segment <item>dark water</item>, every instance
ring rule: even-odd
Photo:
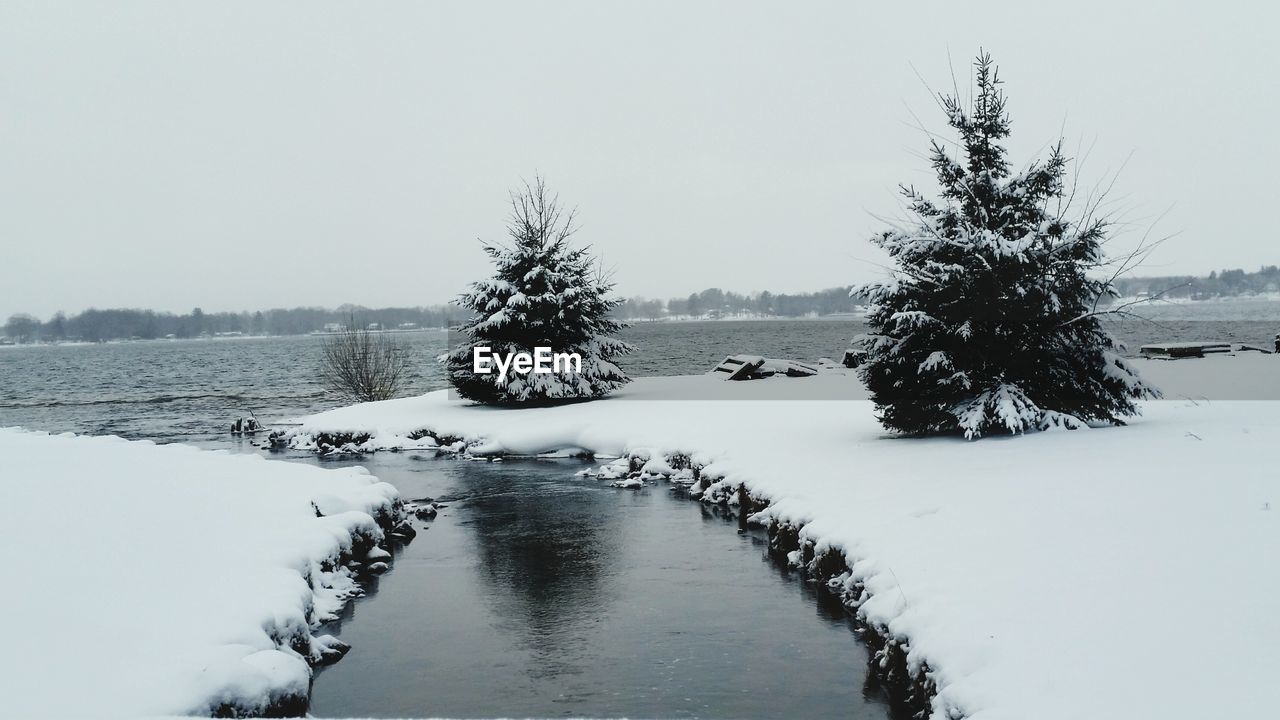
[[[631,492],[573,476],[582,461],[515,461],[488,463],[382,454],[367,466],[408,497],[430,496],[449,505],[399,554],[368,597],[348,605],[344,619],[328,628],[354,647],[342,662],[321,671],[314,682],[311,711],[315,716],[448,717],[553,716],[764,718],[805,717],[886,718],[888,710],[863,689],[867,656],[837,599],[769,559],[762,534],[737,534],[737,523],[658,485]]]
[[[262,418],[306,414],[342,404],[338,398],[328,397],[315,379],[321,344],[319,337],[297,337],[159,341],[120,343],[0,348],[0,426],[16,424],[38,429],[154,439],[160,441],[197,441],[223,438],[232,419],[255,412]],[[434,344],[442,346],[444,333],[403,334],[415,359],[411,390],[421,392],[433,387],[435,367],[429,362]]]

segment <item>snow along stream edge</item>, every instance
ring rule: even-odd
[[[804,579],[837,594],[854,621],[856,634],[871,652],[866,673],[874,686],[879,688],[890,705],[891,717],[960,719],[966,715],[959,707],[937,707],[937,683],[927,660],[913,653],[909,637],[871,620],[862,609],[873,594],[863,581],[871,570],[864,558],[850,557],[839,545],[810,531],[810,519],[780,510],[766,494],[716,468],[713,460],[695,451],[630,448],[617,457],[574,446],[532,456],[513,454],[491,446],[483,436],[466,436],[423,427],[403,437],[378,432],[316,432],[302,429],[272,433],[268,444],[275,449],[309,450],[325,456],[360,455],[381,451],[427,450],[456,457],[462,460],[490,461],[504,457],[578,457],[613,461],[577,474],[611,482],[616,488],[639,488],[645,484],[669,483],[672,489],[691,500],[726,509],[742,526],[753,525],[767,530],[769,552],[785,557],[788,564],[804,573]]]

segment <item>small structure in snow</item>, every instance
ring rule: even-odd
[[[818,374],[818,369],[813,366],[789,360],[779,359],[768,359],[761,356],[745,355],[730,355],[712,370],[712,374],[721,373],[726,380],[747,380],[764,378],[779,374],[783,374],[789,377],[806,377]]]
[[[734,355],[727,357],[711,371],[715,373],[723,373],[726,380],[737,380],[750,379],[751,374],[760,368],[764,363],[764,358],[760,356]]]
[[[842,364],[847,368],[853,369],[861,365],[867,359],[867,352],[864,348],[855,345],[849,347],[845,352],[842,359]]]

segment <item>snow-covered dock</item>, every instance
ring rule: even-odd
[[[9,585],[0,603],[7,626],[0,641],[0,676],[6,689],[0,699],[0,715],[7,717],[130,717],[187,714],[301,712],[306,708],[312,664],[329,660],[342,648],[330,636],[314,637],[316,623],[334,615],[359,588],[355,574],[344,565],[368,555],[403,518],[396,490],[359,469],[329,470],[260,458],[105,437],[54,436],[11,428],[0,430],[0,512]]]
[[[1159,365],[1167,400],[1143,404],[1145,414],[1128,427],[1066,430],[982,440],[894,438],[883,433],[853,376],[828,372],[802,381],[778,379],[726,384],[713,377],[641,378],[609,399],[552,408],[492,409],[449,400],[444,393],[344,408],[305,418],[292,440],[304,447],[322,433],[359,439],[369,448],[431,445],[433,436],[476,454],[575,452],[632,456],[650,474],[695,481],[706,497],[736,502],[740,485],[769,505],[755,519],[799,530],[798,542],[816,562],[837,552],[835,587],[847,593],[862,618],[904,654],[914,686],[927,692],[935,718],[1184,718],[1269,716],[1275,707],[1271,689],[1280,673],[1280,576],[1280,484],[1273,469],[1274,449],[1280,442],[1280,403],[1205,400],[1217,389],[1200,380],[1226,373],[1274,388],[1280,371],[1275,355],[1174,362],[1137,361],[1141,369]]]

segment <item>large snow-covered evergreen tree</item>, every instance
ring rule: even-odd
[[[949,124],[958,136],[955,152],[934,139],[930,158],[940,186],[940,198],[933,200],[911,187],[902,187],[911,219],[873,239],[897,264],[890,280],[854,289],[869,298],[868,333],[860,337],[867,355],[859,370],[886,428],[910,434],[961,432],[969,439],[996,432],[1018,433],[1055,426],[1074,428],[1093,422],[1123,424],[1122,418],[1138,413],[1135,399],[1158,396],[1117,353],[1117,347],[1099,321],[1098,298],[1114,294],[1109,281],[1095,275],[1107,264],[1101,244],[1110,229],[1106,218],[1095,215],[1076,222],[1066,217],[1071,203],[1064,184],[1067,162],[1059,143],[1046,158],[1012,172],[1001,141],[1009,135],[1009,118],[998,72],[985,52],[975,62],[976,97],[966,106],[957,97],[939,96]]]
[[[475,315],[459,329],[466,339],[441,358],[454,388],[465,398],[492,404],[544,403],[604,396],[631,380],[612,360],[632,350],[629,345],[611,336],[624,327],[609,312],[622,301],[610,296],[612,285],[586,247],[573,247],[569,241],[576,230],[573,212],[563,213],[556,197],[549,194],[542,178],[512,194],[512,213],[508,223],[509,243],[486,244],[484,248],[497,267],[494,277],[474,283],[458,302]],[[540,346],[558,353],[578,353],[581,367],[547,374],[510,372],[500,381],[498,373],[481,374],[474,371],[473,348],[486,346],[493,354],[532,353]]]

